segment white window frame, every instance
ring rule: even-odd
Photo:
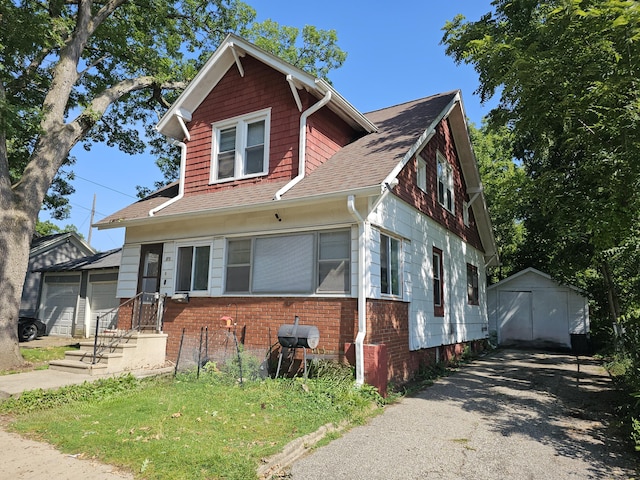
[[[212,142],[210,180],[210,184],[233,181],[235,180],[263,176],[268,174],[270,134],[270,128],[271,108],[236,117],[212,124]],[[247,147],[247,133],[249,125],[261,121],[265,122],[264,132],[263,157],[263,163],[261,171],[249,174],[245,173],[245,154]],[[223,178],[218,178],[219,174],[219,166],[218,157],[220,145],[220,133],[224,130],[236,127],[234,166],[234,176]]]
[[[455,213],[455,197],[453,181],[453,168],[439,150],[436,154],[437,187],[437,195],[438,203],[451,213]]]
[[[419,156],[417,157],[416,172],[416,180],[418,188],[424,192],[427,192],[427,164],[425,160]]]
[[[402,298],[403,294],[402,247],[402,242],[399,238],[389,235],[388,233],[380,232],[380,291],[382,296],[397,298]],[[392,246],[395,242],[397,246],[397,269],[394,271],[392,259],[393,250]],[[383,291],[383,279],[386,273],[386,279],[387,291]],[[394,293],[394,276],[397,289]]]
[[[208,241],[202,241],[198,242],[184,242],[176,244],[175,251],[174,284],[174,293],[188,293],[195,296],[200,295],[208,295],[211,287],[211,272],[213,248],[212,242]],[[205,289],[193,290],[196,270],[194,267],[194,263],[196,259],[195,250],[202,247],[209,247],[209,252],[207,264],[207,285]],[[190,275],[190,283],[189,290],[178,289],[180,262],[180,255],[179,253],[181,248],[192,248],[194,252],[192,259]]]
[[[272,235],[249,237],[232,237],[227,239],[224,273],[225,280],[224,295],[320,295],[324,296],[329,295],[347,296],[351,294],[351,236],[350,229],[340,229],[292,232],[282,235]],[[255,284],[254,271],[256,267],[256,256],[258,252],[256,242],[261,239],[275,240],[286,237],[298,237],[302,239],[309,236],[313,236],[313,245],[308,251],[312,257],[311,262],[312,265],[307,272],[311,287],[299,290],[285,291],[274,287],[273,291],[263,288],[258,288]],[[324,234],[334,233],[347,232],[348,247],[345,257],[329,257],[321,258],[320,238]],[[227,291],[228,267],[234,267],[249,266],[249,287],[247,291]],[[335,290],[323,285],[321,274],[327,270],[320,267],[334,263],[337,271],[342,271],[346,278],[346,285],[345,290]],[[236,241],[246,241],[251,240],[250,262],[248,263],[229,264],[229,243]]]

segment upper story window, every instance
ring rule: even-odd
[[[432,257],[433,294],[434,312],[434,316],[444,316],[444,296],[443,279],[444,275],[443,260],[443,251],[433,246]]]
[[[380,234],[380,264],[381,286],[381,293],[387,295],[401,296],[401,291],[400,251],[400,241],[397,239],[384,234]]]
[[[418,188],[425,192],[427,191],[427,165],[424,159],[418,156],[417,161],[417,184]]]
[[[270,118],[270,109],[246,115],[213,124],[211,183],[264,175],[268,174],[268,169]]]
[[[321,293],[349,294],[350,290],[350,258],[351,242],[349,230],[330,231],[268,236],[228,240],[226,270],[225,293],[282,294],[298,294]]]
[[[209,287],[209,276],[210,254],[211,248],[209,244],[203,244],[199,245],[192,245],[178,246],[177,253],[175,292],[184,292],[207,291]]]
[[[438,151],[436,156],[437,166],[438,196],[438,202],[450,212],[454,214],[454,208],[455,204],[454,200],[453,179],[453,174],[452,167],[443,155]]]
[[[471,305],[479,305],[479,291],[478,274],[478,270],[477,266],[467,263],[467,283],[468,303]]]

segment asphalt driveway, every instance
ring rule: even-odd
[[[580,367],[575,356],[510,350],[501,350],[481,358],[462,368],[454,375],[440,380],[414,397],[404,399],[398,404],[389,407],[369,424],[355,429],[293,464],[289,477],[298,480],[328,479],[492,479],[627,479],[636,476],[637,460],[629,445],[615,440],[612,434],[610,411],[616,396],[606,372],[592,359],[580,356]]]

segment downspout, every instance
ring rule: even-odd
[[[301,114],[299,132],[299,160],[298,175],[276,192],[274,196],[274,200],[280,200],[283,195],[298,183],[305,177],[306,163],[306,136],[307,118],[328,103],[331,99],[332,95],[331,90],[328,90],[323,98]]]
[[[187,146],[184,142],[182,142],[175,140],[172,145],[177,145],[181,147],[180,175],[179,182],[179,188],[177,196],[150,210],[148,214],[151,218],[159,211],[181,199],[184,195],[185,171],[186,162]]]
[[[366,276],[365,253],[366,242],[365,241],[365,221],[355,207],[355,199],[354,195],[349,195],[347,201],[347,206],[350,213],[356,220],[358,225],[358,332],[355,341],[356,381],[356,385],[360,386],[364,384],[364,341],[367,332],[366,323],[366,289],[365,280]]]

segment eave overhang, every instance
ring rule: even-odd
[[[163,213],[152,217],[141,217],[114,221],[107,223],[97,223],[93,225],[100,230],[119,228],[154,225],[168,222],[183,221],[215,216],[251,213],[276,209],[303,207],[324,202],[345,199],[350,195],[361,197],[372,197],[380,194],[380,185],[373,185],[357,189],[353,189],[289,199],[283,198],[277,202],[273,201],[246,205],[219,207],[199,210],[194,212]]]
[[[237,66],[242,76],[242,57],[249,55],[283,74],[283,82],[290,81],[299,89],[304,89],[318,98],[323,98],[327,91],[332,91],[332,101],[326,106],[355,129],[369,133],[377,131],[377,127],[359,112],[324,80],[318,79],[307,73],[233,34],[229,34],[157,124],[156,129],[165,136],[182,141],[184,137],[183,129],[179,122],[180,112],[187,112],[192,114],[206,98],[230,68]]]

